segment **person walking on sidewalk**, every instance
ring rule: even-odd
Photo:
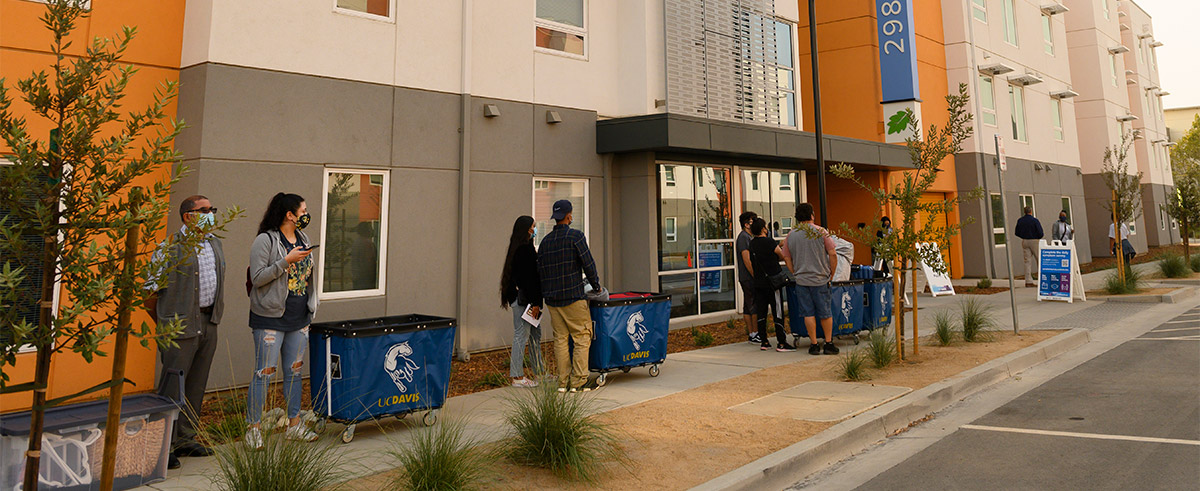
[[[1068,211],[1064,210],[1059,213],[1058,221],[1053,224],[1052,229],[1052,240],[1061,241],[1073,240],[1074,228],[1069,222],[1067,212]]]
[[[1015,235],[1022,240],[1022,248],[1025,272],[1025,286],[1036,286],[1038,264],[1039,244],[1045,235],[1039,220],[1033,216],[1033,211],[1031,207],[1024,207],[1024,215],[1017,222],[1015,228]]]
[[[754,277],[749,268],[751,260],[749,247],[754,237],[750,231],[751,223],[758,217],[756,213],[749,211],[741,213],[739,219],[742,229],[735,242],[735,249],[738,267],[737,272],[739,286],[743,295],[743,307],[742,312],[749,343],[758,344],[764,341],[759,336],[758,332],[766,328],[761,327],[753,331],[757,319],[756,305],[754,299]]]
[[[600,291],[601,287],[596,268],[585,237],[581,231],[570,228],[573,218],[573,206],[569,200],[564,199],[554,202],[551,218],[557,223],[552,231],[542,240],[537,260],[543,299],[551,315],[559,392],[587,391],[592,388],[586,385],[588,378],[588,359],[592,330],[589,305],[585,297],[583,275],[594,290]],[[569,347],[568,338],[574,344],[573,354]]]
[[[768,237],[768,228],[764,219],[755,217],[751,224],[751,232],[755,235],[750,244],[749,253],[751,260],[749,266],[753,279],[753,297],[760,322],[757,327],[761,350],[771,349],[771,344],[767,337],[766,322],[772,322],[777,340],[776,350],[780,352],[796,351],[794,347],[787,342],[782,319],[782,301],[779,290],[773,286],[770,278],[782,272],[779,262],[786,258],[775,239]]]
[[[1129,240],[1130,231],[1127,223],[1121,223],[1120,228],[1121,239],[1120,240],[1122,253],[1124,256],[1126,268],[1130,266],[1133,259],[1136,255],[1136,251]],[[1109,224],[1109,230],[1108,235],[1110,249],[1115,259],[1117,254],[1116,237],[1113,224]]]
[[[514,332],[510,363],[510,372],[513,387],[536,387],[538,382],[525,377],[524,369],[525,348],[528,342],[531,368],[535,375],[543,373],[540,324],[535,326],[524,319],[523,315],[528,309],[533,318],[540,319],[542,303],[541,288],[537,265],[538,256],[532,240],[535,230],[533,217],[521,216],[514,223],[503,269],[500,288],[502,309],[511,309],[513,314]]]
[[[166,369],[183,370],[183,391],[188,407],[176,421],[173,431],[168,468],[180,467],[178,457],[199,457],[212,455],[212,450],[196,440],[196,424],[201,414],[203,398],[217,342],[218,326],[222,318],[225,265],[221,240],[210,233],[204,236],[195,250],[184,250],[185,239],[214,226],[216,209],[208,198],[198,195],[186,198],[180,205],[180,214],[184,224],[171,242],[163,242],[155,252],[155,260],[164,260],[167,267],[165,283],[160,276],[147,281],[146,288],[157,292],[146,301],[147,310],[158,325],[164,325],[178,318],[182,323],[182,329],[174,340],[177,346],[169,348],[159,345],[164,375],[163,389],[173,400],[180,393],[179,379],[166,375]]]
[[[264,446],[263,436],[259,428],[268,387],[278,364],[284,368],[283,391],[290,420],[285,436],[291,440],[314,441],[318,436],[300,421],[302,387],[301,376],[305,349],[308,345],[309,327],[319,304],[313,283],[315,264],[310,255],[315,247],[303,230],[312,221],[304,199],[297,194],[277,193],[270,202],[259,226],[259,232],[251,247],[249,264],[250,296],[249,326],[252,330],[255,349],[255,368],[248,392],[246,445],[256,450]]]
[[[798,305],[789,307],[799,309],[811,341],[809,351],[810,355],[829,354],[839,354],[839,349],[832,343],[832,316],[831,283],[837,263],[836,246],[828,231],[813,222],[813,206],[807,203],[801,203],[796,206],[796,220],[800,223],[787,237],[785,241],[788,252],[784,258],[789,271],[793,273],[798,294]],[[820,344],[821,335],[817,328],[818,320],[824,334],[824,346]]]

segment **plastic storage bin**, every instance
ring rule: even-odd
[[[52,408],[46,411],[39,474],[39,489],[99,490],[108,405],[108,399],[94,401]],[[170,398],[152,394],[139,394],[123,397],[113,489],[129,489],[164,480],[166,476],[171,433],[180,408]],[[21,490],[25,465],[24,453],[28,446],[31,416],[29,411],[0,415],[0,490]]]
[[[347,425],[342,434],[343,443],[352,441],[356,423],[386,416],[403,417],[412,412],[427,411],[422,421],[428,426],[437,421],[437,412],[445,403],[449,384],[456,319],[414,314],[371,319],[311,324],[310,333],[310,346],[313,362],[311,392],[315,412],[320,418],[317,428],[322,430],[327,419]]]
[[[596,384],[603,386],[606,382],[608,372],[619,370],[628,373],[632,368],[650,365],[650,376],[657,376],[667,353],[667,339],[670,317],[670,294],[627,292],[610,295],[609,301],[590,301],[590,310],[593,326],[593,338],[589,351],[589,371],[600,373]]]
[[[894,308],[895,297],[893,279],[889,277],[871,279],[864,284],[864,290],[866,304],[864,315],[864,327],[869,330],[880,328],[885,328],[891,324]]]
[[[839,336],[853,335],[855,342],[860,342],[856,334],[864,328],[863,319],[863,289],[865,280],[854,279],[847,281],[831,283],[831,306],[833,329],[833,336]],[[789,286],[785,289],[790,308],[788,314],[793,336],[797,338],[802,337],[810,337],[803,319],[797,306],[799,301],[798,290],[795,286]]]

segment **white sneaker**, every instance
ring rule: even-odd
[[[531,388],[538,386],[538,382],[534,380],[527,378],[523,377],[518,379],[513,379],[512,386],[517,387]]]
[[[254,450],[260,450],[263,448],[264,444],[262,433],[258,427],[252,427],[246,432],[244,440],[247,446]]]
[[[307,442],[311,442],[317,439],[318,435],[303,424],[299,424],[288,427],[284,436],[290,440],[299,440]]]

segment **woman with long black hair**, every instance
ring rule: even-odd
[[[282,365],[284,373],[283,390],[290,420],[286,435],[288,439],[314,441],[318,435],[300,423],[301,393],[301,372],[305,348],[308,343],[308,330],[319,303],[313,282],[315,263],[310,254],[315,246],[302,230],[311,222],[304,199],[296,194],[278,193],[270,201],[251,249],[249,272],[251,284],[249,325],[252,330],[255,344],[256,367],[249,389],[247,409],[247,422],[250,426],[245,438],[247,445],[254,449],[263,448],[263,438],[259,429],[266,392],[277,365]]]
[[[500,282],[501,307],[505,309],[511,309],[513,314],[514,332],[510,365],[510,375],[513,379],[512,385],[518,387],[536,387],[537,382],[526,377],[524,373],[525,348],[528,343],[531,368],[536,375],[543,372],[540,326],[535,326],[526,321],[522,317],[526,310],[530,310],[533,317],[539,318],[542,305],[540,281],[537,266],[537,253],[532,241],[535,231],[533,217],[521,216],[514,223]]]

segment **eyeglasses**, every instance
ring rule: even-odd
[[[219,209],[216,207],[207,207],[205,208],[198,208],[190,210],[186,213],[215,213]]]

